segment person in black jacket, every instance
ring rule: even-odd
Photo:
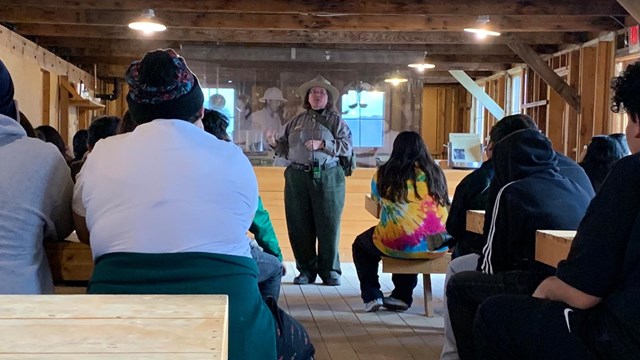
[[[507,116],[493,126],[489,135],[489,141],[485,150],[488,159],[479,168],[465,177],[456,187],[446,226],[449,234],[454,238],[453,242],[455,246],[453,256],[455,258],[469,254],[481,254],[482,249],[486,242],[486,235],[473,233],[466,230],[466,214],[468,210],[485,210],[489,202],[489,187],[494,175],[493,165],[491,158],[493,146],[506,136],[516,131],[526,129],[538,130],[537,125],[529,116],[521,114]],[[563,155],[557,152],[559,172],[575,182],[591,196],[595,195],[588,176],[574,161]]]
[[[617,112],[625,108],[630,118],[626,130],[629,147],[634,154],[616,162],[590,205],[573,241],[567,259],[559,264],[555,275],[544,280],[536,289],[532,296],[497,296],[489,299],[480,306],[473,327],[479,356],[483,359],[637,359],[640,352],[640,233],[640,132],[640,62],[629,66],[625,72],[613,82],[614,93],[612,110]]]
[[[497,182],[492,182],[494,177],[493,162],[490,158],[481,167],[466,177],[457,187],[447,222],[447,230],[457,241],[454,254],[454,259],[449,266],[445,280],[445,288],[450,278],[456,273],[476,269],[478,257],[486,243],[490,228],[490,217],[485,218],[483,234],[476,234],[466,231],[466,210],[486,210],[487,215],[491,213],[500,187]],[[490,141],[488,146],[489,154],[497,142],[509,135],[519,130],[528,129],[539,132],[537,125],[531,117],[521,114],[506,116],[493,126],[490,132]],[[562,154],[555,152],[559,173],[576,183],[591,198],[594,194],[592,185],[584,170],[575,162]],[[441,360],[453,360],[458,359],[455,340],[450,324],[448,311],[446,305],[443,311],[445,339],[441,355]],[[442,301],[447,304],[446,293]]]
[[[449,280],[446,291],[448,310],[459,353],[460,359],[473,359],[475,352],[472,333],[473,320],[478,306],[487,297],[504,293],[531,294],[540,281],[549,273],[548,269],[539,269],[535,262],[535,233],[537,229],[576,230],[592,196],[575,182],[560,174],[557,156],[549,140],[537,130],[525,129],[513,133],[496,143],[493,152],[495,175],[492,181],[489,197],[495,196],[495,202],[491,212],[487,212],[485,224],[489,223],[487,242],[478,261],[478,271],[468,271],[455,274]],[[493,189],[498,189],[497,194],[492,194]]]

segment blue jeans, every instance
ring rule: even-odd
[[[279,296],[283,271],[282,264],[278,258],[270,254],[264,252],[258,247],[251,247],[251,253],[252,257],[257,263],[259,273],[258,276],[258,284],[260,293],[265,300],[269,296],[273,297],[277,303]]]

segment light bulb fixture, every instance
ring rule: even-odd
[[[406,77],[402,76],[399,70],[396,70],[391,76],[384,79],[385,82],[388,83],[392,84],[393,86],[397,86],[402,83],[409,81]]]
[[[423,62],[421,63],[413,63],[408,65],[408,66],[417,70],[420,72],[425,72],[423,71],[427,69],[431,69],[435,68],[435,65],[427,61],[427,51],[425,51],[424,54]]]
[[[496,37],[502,34],[498,32],[487,29],[487,25],[490,21],[489,16],[479,16],[477,22],[478,26],[470,28],[464,28],[464,31],[475,34],[478,39],[484,39],[488,36]]]
[[[153,9],[144,10],[140,16],[127,25],[131,29],[141,31],[147,34],[155,32],[166,31],[166,26],[159,21],[155,16],[155,13]]]

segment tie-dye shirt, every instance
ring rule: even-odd
[[[381,207],[379,224],[375,228],[373,238],[374,244],[380,251],[389,256],[403,258],[426,258],[428,252],[426,239],[428,235],[438,234],[446,231],[445,227],[448,214],[446,207],[439,205],[428,193],[428,187],[425,173],[417,168],[416,184],[418,193],[422,199],[417,199],[414,192],[414,186],[411,180],[407,181],[407,195],[408,203],[400,202],[393,202],[380,196],[377,189],[377,172],[373,178],[371,184],[372,199],[378,202]]]

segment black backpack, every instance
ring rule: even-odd
[[[347,156],[338,156],[340,166],[342,167],[345,176],[351,176],[356,168],[356,155],[351,148],[351,154]],[[335,139],[336,138],[337,127],[331,127],[326,117],[323,116],[318,112],[314,110],[309,110],[309,112],[316,120],[318,122],[325,127],[330,130]]]

